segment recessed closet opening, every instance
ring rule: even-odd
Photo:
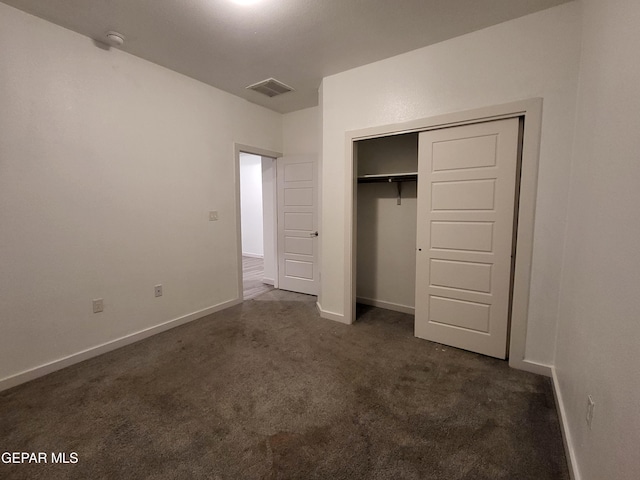
[[[542,99],[534,98],[515,102],[347,132],[346,139],[346,157],[350,180],[346,185],[346,196],[351,199],[345,210],[347,222],[345,268],[345,302],[349,307],[344,314],[345,324],[357,321],[356,301],[372,303],[379,307],[410,312],[413,298],[415,336],[436,342],[508,360],[511,367],[548,375],[548,368],[524,358],[527,340],[527,328],[540,138],[542,119]],[[414,169],[409,170],[409,159],[416,155],[381,155],[395,142],[403,144],[396,152],[416,150],[417,134],[417,190],[411,184]],[[403,222],[404,212],[397,208],[386,225],[381,224],[383,214],[393,206],[404,207],[414,201],[415,205],[415,223]],[[397,236],[395,231],[414,227],[416,236]],[[367,190],[368,183],[386,184],[386,190]],[[401,253],[390,239],[394,238],[407,243]],[[407,258],[403,273],[396,266],[403,257]],[[401,292],[395,290],[392,281],[405,285]],[[414,254],[415,263],[409,264],[408,258]],[[396,188],[394,180],[403,180]],[[391,169],[391,164],[404,166]]]
[[[439,128],[413,133],[359,140],[355,143],[357,180],[356,205],[356,301],[362,304],[413,314],[415,337],[503,359],[508,358],[508,348],[517,224],[521,151],[524,118],[520,116]]]
[[[357,141],[357,194],[356,301],[361,304],[369,305],[410,314],[414,313],[415,299],[416,247],[417,203],[418,132]]]

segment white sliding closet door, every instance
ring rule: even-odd
[[[517,166],[519,122],[516,118],[435,130],[421,133],[419,142],[415,335],[421,338],[499,358],[506,359],[509,312],[516,176]]]

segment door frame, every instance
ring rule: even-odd
[[[275,162],[276,160],[284,155],[281,153],[261,148],[238,143],[234,143],[234,158],[235,186],[236,200],[235,204],[236,232],[237,277],[238,300],[244,301],[243,273],[242,248],[241,210],[240,173],[240,153],[245,153],[273,158]],[[274,280],[277,284],[278,273],[277,256],[276,253],[275,276]],[[277,222],[277,202],[275,202],[276,215],[273,221]],[[277,253],[277,235],[275,235],[274,244]]]
[[[431,117],[400,123],[385,125],[346,132],[345,153],[346,178],[345,198],[352,200],[346,202],[345,260],[344,264],[345,292],[345,322],[351,324],[355,321],[356,297],[356,264],[357,224],[357,141],[369,139],[503,119],[523,117],[524,129],[522,135],[519,201],[517,206],[518,220],[516,235],[516,254],[513,274],[509,348],[509,365],[514,368],[550,376],[550,367],[525,360],[531,268],[534,228],[542,116],[542,97]]]

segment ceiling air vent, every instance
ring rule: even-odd
[[[249,86],[245,88],[247,88],[270,97],[277,96],[294,90],[294,89],[279,81],[273,78],[269,78]]]

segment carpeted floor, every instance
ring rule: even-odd
[[[319,318],[312,297],[274,290],[240,305],[15,388],[0,394],[0,450],[7,451],[78,453],[76,464],[0,465],[0,478],[7,479],[346,479],[486,479],[523,480],[568,479],[560,431],[549,379],[510,369],[508,363],[413,338],[413,317],[380,309],[361,307],[357,324],[348,326]]]

